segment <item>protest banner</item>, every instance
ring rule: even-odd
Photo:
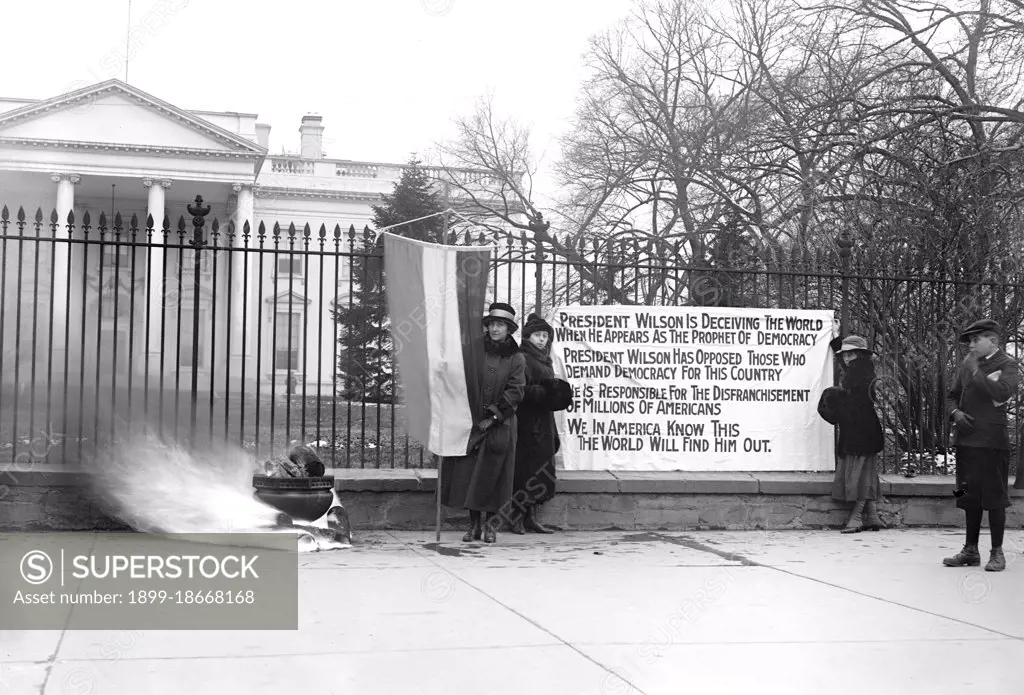
[[[815,411],[820,392],[833,384],[833,356],[828,342],[835,336],[833,311],[698,307],[570,306],[556,308],[548,317],[554,329],[553,358],[557,374],[574,386],[574,403],[555,418],[561,440],[560,466],[567,470],[726,471],[830,471],[834,469],[834,430]]]

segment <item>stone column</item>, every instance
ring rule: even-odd
[[[165,302],[169,299],[177,299],[177,293],[168,292],[165,283],[165,248],[153,245],[149,249],[149,274],[147,278],[147,297],[149,340],[146,347],[148,362],[148,370],[150,374],[159,374],[161,353],[165,346],[161,343],[162,323]],[[146,177],[142,182],[143,186],[148,189],[148,214],[153,220],[153,244],[164,244],[163,221],[165,213],[165,191],[171,187],[171,181],[157,181]],[[165,368],[172,371],[177,367],[171,362],[165,361]],[[177,239],[168,239],[169,243]]]
[[[257,286],[250,254],[237,251],[232,253],[233,286],[228,290],[232,292],[229,334],[231,343],[229,368],[232,380],[241,377],[241,365],[252,352],[252,337],[255,333],[255,327],[250,320],[246,323],[247,331],[243,333],[243,316],[252,306],[253,288]],[[243,237],[245,222],[250,224],[250,236],[249,247],[253,245],[256,232],[254,218],[254,199],[252,185],[235,183],[232,187],[237,196],[237,203],[234,217],[235,231],[235,249],[247,248]],[[255,366],[246,362],[246,380],[255,378]],[[243,296],[243,290],[247,267],[248,269],[248,296]]]
[[[69,309],[68,300],[68,287],[72,279],[71,244],[65,241],[71,238],[67,227],[69,214],[74,208],[75,192],[74,185],[80,182],[80,175],[72,173],[53,173],[50,178],[57,186],[55,207],[58,218],[53,254],[53,275],[54,287],[52,300],[53,322],[53,332],[51,345],[54,372],[57,380],[65,379],[64,366],[68,350],[67,322]],[[72,288],[71,295],[81,301],[80,288]],[[76,227],[81,224],[81,220],[75,219]],[[68,370],[74,369],[74,365],[69,363]]]

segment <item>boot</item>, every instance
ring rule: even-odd
[[[990,558],[984,569],[987,571],[1003,571],[1006,566],[1005,557],[1001,547],[991,549]]]
[[[950,567],[976,566],[980,565],[980,556],[977,544],[965,544],[962,550],[957,555],[943,559],[943,564]]]
[[[862,529],[866,531],[877,531],[883,527],[882,523],[877,513],[877,509],[875,500],[867,500],[865,503],[862,520]]]
[[[463,542],[470,542],[481,539],[482,529],[481,530],[480,512],[471,510],[470,513],[471,524],[469,529],[463,537]]]
[[[535,533],[546,534],[554,534],[553,530],[544,526],[536,520],[534,513],[535,507],[532,506],[527,508],[524,520],[524,525],[525,529]]]
[[[519,535],[525,535],[526,532],[524,526],[524,514],[519,512],[516,516],[510,527],[510,532]]]
[[[858,500],[855,504],[846,524],[841,533],[845,534],[856,533],[862,531],[862,512],[865,506],[865,500]]]
[[[494,522],[494,517],[488,512],[483,531],[483,541],[486,543],[495,543],[497,534],[496,529],[497,523]]]

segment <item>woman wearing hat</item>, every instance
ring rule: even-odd
[[[496,542],[496,515],[510,500],[512,492],[517,434],[517,410],[524,394],[526,364],[522,352],[512,335],[518,328],[513,307],[504,303],[490,304],[489,312],[483,319],[485,333],[482,338],[485,357],[479,379],[482,411],[471,435],[471,453],[462,457],[445,458],[443,462],[441,502],[445,506],[468,509],[472,524],[463,538],[464,543],[482,539],[488,543]]]
[[[864,530],[877,530],[882,526],[876,510],[880,486],[876,456],[884,447],[884,438],[871,395],[871,387],[875,374],[871,351],[863,337],[852,335],[845,338],[836,338],[830,345],[841,363],[842,374],[836,408],[838,434],[836,470],[834,476],[832,494],[833,499],[854,504],[851,513],[843,529],[842,533],[854,533]]]
[[[969,352],[958,370],[954,383],[947,396],[947,407],[955,426],[956,462],[956,506],[966,512],[966,542],[959,554],[943,560],[945,565],[955,567],[980,565],[979,540],[983,514],[987,510],[991,537],[990,559],[984,568],[988,571],[1002,571],[1006,567],[1002,548],[1007,507],[1011,506],[1008,491],[1009,461],[1009,441],[1007,404],[1016,393],[1019,378],[1017,362],[999,348],[1000,325],[986,318],[971,324],[960,336],[960,343],[969,343]]]
[[[553,327],[535,314],[531,314],[524,325],[522,333],[522,348],[526,363],[526,384],[524,397],[517,414],[519,432],[517,441],[514,483],[512,531],[520,535],[528,531],[545,534],[554,533],[535,518],[536,508],[554,496],[556,483],[554,456],[560,448],[560,442],[552,412],[566,408],[572,400],[571,388],[568,383],[555,378],[551,355],[551,345],[554,335]]]

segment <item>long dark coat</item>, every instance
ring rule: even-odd
[[[866,456],[876,454],[884,449],[884,437],[871,395],[871,385],[875,378],[874,368],[870,356],[859,356],[843,369],[840,387],[842,391],[837,403],[838,433],[837,453],[841,455]],[[838,348],[842,340],[838,338],[832,342],[833,349]]]
[[[526,385],[523,399],[518,412],[518,437],[516,453],[513,499],[518,503],[529,505],[541,504],[555,496],[556,475],[553,457],[561,446],[547,389],[542,386],[543,381],[555,378],[551,357],[537,349],[528,341],[524,341],[522,348],[526,361]]]
[[[963,509],[1001,509],[1011,506],[1008,490],[1010,440],[1007,403],[1016,394],[1019,378],[1018,363],[1000,349],[986,359],[979,359],[977,372],[972,375],[963,364],[958,370],[954,383],[947,396],[947,410],[951,414],[954,409],[959,409],[973,418],[973,425],[967,430],[958,427],[956,431],[956,472],[957,492],[956,507]]]
[[[518,344],[511,336],[501,343],[496,343],[484,335],[484,363],[480,381],[482,412],[474,414],[478,422],[493,414],[498,416],[498,422],[482,432],[475,424],[470,438],[475,449],[467,456],[445,458],[442,465],[441,478],[441,504],[450,507],[496,513],[511,500],[512,493],[517,437],[517,411],[524,394],[526,363]]]

